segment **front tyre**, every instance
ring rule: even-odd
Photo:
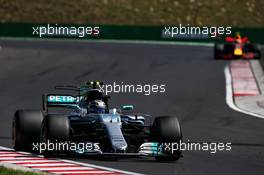
[[[167,116],[161,116],[155,118],[152,128],[152,131],[154,135],[155,140],[160,143],[177,143],[179,144],[182,139],[182,134],[180,125],[177,117]],[[174,152],[167,152],[163,151],[164,155],[160,156],[155,156],[155,159],[158,161],[174,161],[178,160],[181,156],[181,152],[182,151],[178,150]]]

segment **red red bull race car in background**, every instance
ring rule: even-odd
[[[215,44],[214,49],[214,55],[215,59],[260,59],[261,57],[261,46],[258,44],[252,44],[247,37],[240,37],[242,36],[238,33],[234,36],[236,37],[226,37],[225,39],[225,43],[220,44],[218,43]]]

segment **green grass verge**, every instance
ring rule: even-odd
[[[17,170],[9,169],[2,166],[0,166],[0,175],[40,175],[41,173],[28,172]]]
[[[226,0],[222,1],[202,0],[132,0],[49,0],[0,0],[0,22],[16,22],[39,23],[93,24],[142,25],[178,25],[176,24],[205,25],[218,26],[220,25],[242,27],[264,27],[264,1],[258,0]]]

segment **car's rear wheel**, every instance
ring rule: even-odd
[[[49,157],[53,155],[53,153],[57,153],[61,151],[67,151],[65,150],[61,150],[61,148],[56,147],[56,143],[57,145],[59,144],[66,143],[70,138],[70,122],[68,117],[63,115],[46,115],[44,119],[42,124],[41,135],[41,139],[44,144],[45,142],[45,148],[46,148],[43,153],[45,155],[43,156]]]
[[[182,133],[180,125],[177,117],[167,116],[161,116],[155,118],[152,128],[152,131],[154,135],[155,140],[160,143],[175,143],[179,144],[182,139]],[[174,150],[173,153],[171,149],[170,151],[162,152],[165,154],[163,155],[157,156],[154,158],[158,161],[174,161],[178,160],[181,156],[181,151],[179,150]]]
[[[15,113],[13,121],[12,132],[13,142],[13,146],[15,150],[26,151],[32,151],[33,145],[34,144],[38,144],[40,141],[41,125],[43,118],[43,114],[41,111],[31,110],[17,110]]]
[[[215,44],[214,49],[214,58],[216,59],[220,59],[221,58],[220,55],[224,50],[224,45],[222,44]]]

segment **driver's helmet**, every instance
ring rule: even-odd
[[[238,43],[241,43],[242,41],[242,39],[240,33],[236,33],[235,37],[235,41]]]
[[[105,105],[104,101],[100,100],[95,100],[91,102],[88,104],[88,109],[89,113],[105,113],[106,111],[106,103]]]

